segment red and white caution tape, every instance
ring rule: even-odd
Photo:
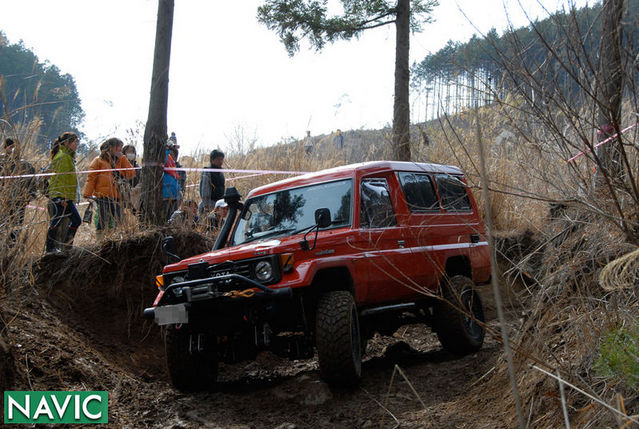
[[[617,137],[618,137],[618,133],[594,145],[594,148],[598,148],[598,147],[611,141]],[[581,152],[567,160],[567,162],[571,162],[580,157],[590,152],[590,148]],[[622,134],[637,126],[637,123],[634,124],[620,131],[621,135]]]
[[[266,170],[253,170],[231,169],[198,168],[174,168],[164,167],[165,171],[187,171],[204,172],[209,171],[225,173],[252,173],[246,176],[229,178],[227,180],[237,179],[257,176],[274,174],[293,175],[300,175],[305,174],[308,172],[292,171]],[[96,170],[87,170],[72,172],[50,173],[39,173],[19,175],[12,175],[0,176],[0,179],[11,179],[37,177],[44,177],[67,174],[82,174],[119,171],[128,171],[141,169],[143,167],[133,167],[129,168],[106,169]]]

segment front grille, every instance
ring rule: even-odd
[[[188,280],[195,280],[212,277],[213,279],[221,277],[231,274],[237,274],[249,278],[253,278],[252,271],[252,267],[249,261],[243,261],[233,262],[229,261],[210,266],[205,262],[201,262],[189,265],[188,270]],[[237,279],[218,279],[208,283],[189,287],[186,298],[190,301],[196,301],[209,299],[222,293],[246,287]]]
[[[274,274],[270,280],[264,284],[273,284],[279,282],[281,278],[281,274],[279,270],[278,260],[276,254],[271,256],[255,258],[237,261],[227,261],[212,265],[210,265],[205,261],[189,264],[185,281],[191,281],[211,278],[205,283],[184,287],[187,298],[190,301],[204,300],[216,297],[223,293],[235,290],[242,290],[255,287],[241,278],[223,278],[226,276],[237,275],[257,282],[254,272],[256,264],[260,261],[267,259],[271,262],[273,266]]]
[[[226,262],[215,265],[209,269],[209,275],[213,277],[217,277],[229,274],[238,274],[249,278],[253,278],[250,262],[242,261],[236,262]]]

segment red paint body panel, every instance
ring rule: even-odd
[[[344,166],[288,179],[260,187],[250,192],[246,199],[287,189],[349,178],[353,180],[353,186],[351,226],[318,232],[316,249],[304,251],[299,244],[304,234],[285,236],[230,247],[188,258],[164,268],[164,273],[186,270],[189,264],[205,261],[211,264],[247,259],[265,255],[293,253],[295,262],[292,272],[284,273],[280,282],[268,287],[277,288],[283,287],[300,288],[310,286],[319,270],[337,267],[347,269],[350,274],[357,304],[363,306],[414,300],[437,289],[450,261],[466,261],[475,282],[486,282],[490,275],[490,254],[484,226],[471,193],[467,188],[472,207],[472,211],[448,213],[444,209],[427,212],[410,212],[397,173],[406,172],[453,175],[463,179],[462,173],[458,168],[434,164],[381,161]],[[390,227],[372,228],[360,228],[360,184],[363,178],[380,178],[387,182],[397,224]],[[307,237],[311,245],[315,233]]]

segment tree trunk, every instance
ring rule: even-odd
[[[410,144],[410,121],[409,98],[409,49],[410,27],[410,0],[398,0],[397,4],[396,25],[396,45],[394,110],[392,136],[393,156],[394,160],[405,161],[410,161],[411,157]]]
[[[621,57],[622,49],[622,28],[623,0],[607,0],[603,1],[602,13],[599,75],[598,79],[599,85],[598,141],[603,141],[619,131],[623,82],[623,70]],[[595,178],[595,187],[601,189],[605,182],[604,175],[613,180],[622,180],[623,168],[621,157],[621,139],[615,139],[599,147],[597,153],[599,164]]]
[[[174,6],[174,0],[159,0],[154,57],[151,86],[149,112],[144,135],[144,154],[142,176],[142,209],[147,221],[156,225],[162,225],[166,220],[166,208],[162,198],[163,168],[164,163],[167,137],[167,116],[170,55]]]

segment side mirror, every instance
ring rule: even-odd
[[[162,241],[162,249],[164,253],[167,257],[169,263],[172,263],[180,261],[182,259],[176,255],[176,250],[175,241],[172,236],[166,236]]]
[[[330,210],[327,208],[320,208],[315,211],[315,222],[319,228],[325,228],[331,225],[332,221],[331,222],[331,217]]]

